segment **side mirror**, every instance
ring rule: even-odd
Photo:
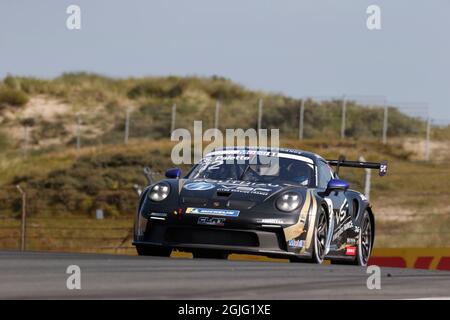
[[[165,174],[166,177],[172,179],[177,179],[181,177],[182,172],[180,168],[170,168],[172,169],[168,169]]]
[[[345,191],[349,188],[349,184],[347,181],[339,179],[331,179],[328,183],[327,188],[325,192],[326,195],[329,195],[331,192],[336,191]]]

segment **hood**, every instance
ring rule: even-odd
[[[232,180],[226,180],[222,181],[218,180],[202,180],[188,180],[180,180],[180,196],[182,201],[194,204],[200,204],[209,199],[216,200],[220,200],[236,202],[248,202],[249,205],[263,202],[283,190],[286,186],[274,184],[259,183],[246,181]]]

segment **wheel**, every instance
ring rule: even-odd
[[[152,256],[169,257],[171,253],[172,249],[168,248],[150,247],[141,245],[137,245],[136,248],[137,252],[139,256]]]
[[[326,247],[327,238],[328,230],[328,221],[325,209],[321,206],[317,214],[317,220],[316,218],[317,223],[314,232],[312,244],[312,257],[309,259],[301,257],[289,257],[290,262],[304,262],[311,263],[322,264],[324,259]]]
[[[313,242],[313,247],[312,262],[319,264],[323,263],[325,255],[326,246],[328,230],[328,221],[325,209],[321,206],[318,212],[317,223],[316,227],[314,231]]]
[[[373,244],[373,226],[368,212],[366,210],[362,219],[360,231],[358,239],[357,251],[354,260],[338,260],[332,261],[332,264],[349,265],[367,266],[370,256]]]
[[[373,244],[373,229],[372,222],[370,218],[369,213],[365,210],[361,224],[360,233],[358,241],[358,245],[357,252],[355,259],[353,262],[353,264],[361,266],[367,266],[370,256]]]
[[[228,253],[226,253],[219,251],[204,250],[201,250],[197,251],[193,251],[192,253],[194,258],[216,259],[224,259],[224,260],[228,259]]]

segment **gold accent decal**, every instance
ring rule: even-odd
[[[302,248],[301,253],[303,253],[308,249],[310,249],[315,227],[316,220],[317,214],[316,216],[317,208],[317,202],[314,196],[313,198],[313,202],[312,209],[309,215],[309,221],[308,232],[304,247]]]
[[[303,233],[304,229],[305,220],[308,213],[311,201],[311,195],[309,191],[306,194],[306,198],[303,206],[299,215],[299,218],[296,224],[292,225],[288,227],[284,228],[284,232],[286,241],[297,238],[298,237]]]

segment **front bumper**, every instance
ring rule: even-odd
[[[133,245],[137,245],[153,247],[163,247],[175,249],[191,252],[197,250],[212,250],[230,253],[241,253],[263,255],[274,257],[299,257],[298,253],[288,251],[282,227],[274,226],[257,229],[222,228],[218,227],[200,226],[169,224],[152,224],[147,225],[144,235],[140,236],[136,236]]]

